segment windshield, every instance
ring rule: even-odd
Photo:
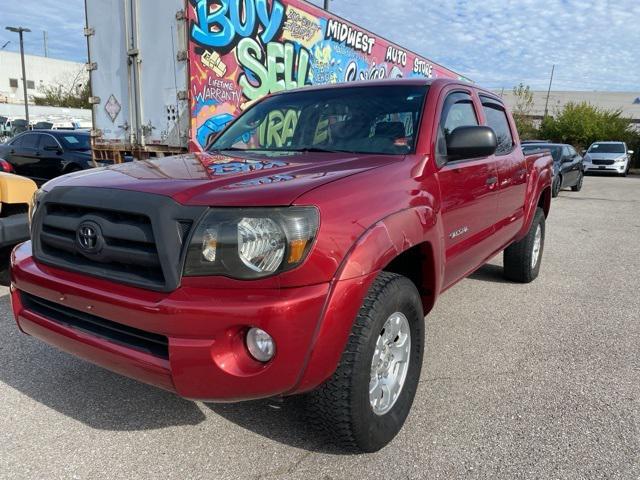
[[[590,153],[594,153],[621,154],[626,153],[625,147],[623,143],[596,143],[591,146],[588,152]]]
[[[529,145],[523,146],[523,151],[527,155],[544,151],[550,151],[553,158],[554,162],[559,162],[561,158],[562,154],[562,147],[558,146],[553,146],[542,144],[531,144]]]
[[[86,134],[78,134],[66,133],[59,138],[64,142],[66,148],[70,150],[91,150],[90,140],[90,136]]]
[[[269,97],[257,104],[240,117],[209,146],[208,151],[235,150],[260,151],[331,151],[401,155],[413,152],[422,108],[427,91],[427,86],[385,86],[381,87],[357,87],[293,92]]]

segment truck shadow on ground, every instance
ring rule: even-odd
[[[325,433],[312,426],[306,419],[305,401],[302,396],[297,396],[278,401],[262,400],[245,402],[234,404],[206,404],[213,412],[240,427],[261,436],[282,444],[312,452],[345,456],[353,453],[341,449],[332,442]]]
[[[467,279],[495,283],[510,284],[513,283],[504,278],[504,271],[503,267],[499,265],[490,264],[486,264],[479,269],[467,278]]]
[[[115,374],[61,352],[35,339],[20,333],[12,317],[9,295],[0,298],[0,371],[0,381],[39,403],[95,429],[114,431],[131,431],[159,429],[174,426],[197,425],[207,418],[196,403],[182,399],[170,393]]]
[[[19,331],[12,317],[9,296],[4,294],[0,299],[0,381],[37,402],[94,429],[110,431],[145,431],[177,426],[197,425],[208,419],[197,403],[183,399],[171,393],[121,376],[73,357]],[[211,411],[242,428],[280,443],[313,452],[345,454],[305,422],[303,398],[291,398],[281,402],[263,400],[231,404],[205,404]]]

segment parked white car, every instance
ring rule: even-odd
[[[628,149],[626,143],[622,142],[596,142],[591,145],[584,157],[584,164],[585,172],[591,172],[595,171],[615,173],[622,176],[627,176],[631,165],[631,159],[634,152]]]

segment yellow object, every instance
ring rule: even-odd
[[[300,262],[303,257],[307,244],[307,240],[294,240],[290,242],[290,254],[288,260],[288,264],[294,264]]]
[[[214,71],[218,77],[222,77],[226,74],[227,68],[226,64],[222,60],[220,55],[216,52],[207,51],[202,54],[201,59],[203,65]]]
[[[36,183],[27,178],[13,174],[0,172],[0,201],[4,204],[26,204],[31,205],[34,193],[37,189]]]

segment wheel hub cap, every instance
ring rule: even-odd
[[[532,269],[535,269],[538,263],[540,255],[542,243],[542,229],[540,225],[538,225],[536,231],[535,235],[534,240],[531,264]]]
[[[411,338],[409,322],[404,314],[396,312],[387,319],[378,338],[372,360],[369,390],[370,402],[375,415],[383,415],[389,412],[399,397],[406,379],[409,366],[411,343]]]

